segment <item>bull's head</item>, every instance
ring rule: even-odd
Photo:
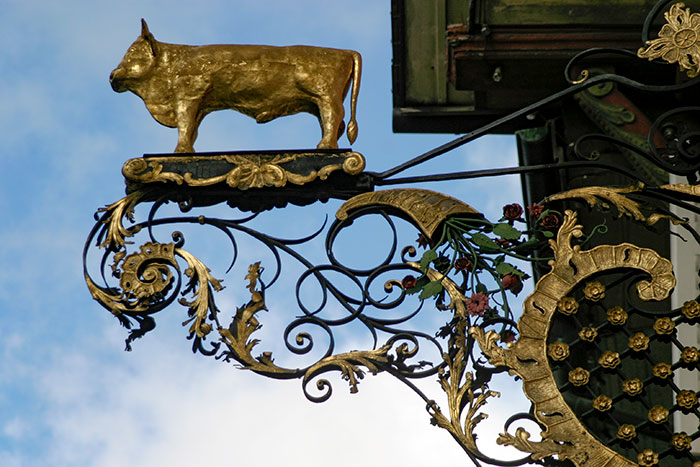
[[[113,89],[118,92],[124,92],[131,89],[131,84],[144,77],[151,71],[155,64],[158,53],[158,43],[148,29],[147,23],[141,18],[142,33],[133,43],[129,48],[117,68],[112,71],[110,75],[110,83]]]

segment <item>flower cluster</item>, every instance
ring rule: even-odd
[[[549,226],[559,225],[558,213],[537,205],[529,209],[535,228],[516,229],[517,223],[525,224],[523,207],[517,203],[504,205],[502,218],[495,223],[482,218],[455,215],[448,218],[441,224],[441,228],[429,237],[425,232],[419,234],[416,243],[425,250],[417,267],[423,275],[407,275],[400,283],[407,294],[419,293],[419,299],[435,298],[440,309],[446,294],[445,283],[428,270],[436,271],[446,278],[454,274],[460,279],[455,281],[457,287],[466,297],[465,304],[470,315],[491,319],[499,316],[514,319],[508,301],[509,294],[518,295],[523,289],[528,275],[516,266],[514,260],[535,262],[549,259],[534,255],[554,234],[541,225],[548,214],[554,216],[555,221]]]

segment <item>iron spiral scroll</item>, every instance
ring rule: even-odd
[[[700,108],[682,100],[697,89],[699,60],[679,63],[687,78],[666,84],[645,84],[643,75],[632,77],[596,71],[595,57],[618,54],[652,67],[677,66],[660,63],[671,55],[653,56],[671,42],[655,42],[649,37],[655,20],[664,12],[670,27],[700,26],[700,16],[666,0],[653,7],[642,29],[642,48],[637,52],[603,49],[588,50],[574,57],[564,71],[569,87],[514,113],[381,173],[353,171],[306,180],[295,186],[218,186],[213,182],[189,186],[155,161],[147,175],[130,181],[127,196],[99,211],[83,252],[85,278],[92,296],[129,330],[126,347],[156,327],[155,314],[178,303],[185,308],[184,323],[194,351],[274,379],[298,379],[308,400],[321,403],[333,395],[332,372],[345,379],[353,393],[366,374],[388,373],[408,385],[422,400],[433,424],[448,431],[476,465],[547,465],[608,466],[699,465],[690,447],[700,432],[678,432],[669,421],[676,415],[700,420],[698,393],[675,383],[673,376],[683,371],[698,372],[699,349],[680,340],[680,327],[699,325],[700,297],[684,297],[683,306],[673,307],[665,300],[677,284],[671,263],[655,251],[627,241],[608,245],[604,235],[621,217],[650,229],[676,224],[685,240],[700,245],[700,236],[676,208],[700,215]],[[566,142],[570,158],[549,164],[401,177],[399,173],[439,156],[522,117],[568,99],[576,101],[602,131]],[[422,188],[374,189],[379,187],[516,174],[556,174],[573,168],[609,171],[625,180],[624,185],[579,187],[552,194],[528,207],[506,205],[502,219],[490,220],[460,200]],[[478,445],[476,432],[490,402],[500,395],[493,389],[495,376],[504,373],[518,376],[531,403],[530,411],[508,417],[496,442],[517,448],[523,457],[508,460],[494,458]],[[286,206],[285,193],[300,206],[331,198],[346,199],[331,222],[322,222],[306,236],[286,239],[263,232],[255,223],[265,210]],[[623,109],[602,105],[597,100],[620,89],[641,93],[666,104],[649,117],[647,134],[633,137],[618,130],[628,118]],[[213,270],[188,249],[193,238],[182,226],[217,231],[229,242],[231,261],[228,270]],[[339,243],[371,218],[379,220],[368,234],[387,233],[386,250],[371,255],[372,265],[350,265]],[[281,335],[284,365],[258,339],[266,309],[289,316]],[[529,277],[523,265],[529,263],[538,274],[533,293],[525,300],[522,315],[511,303]],[[241,211],[241,218],[218,218],[196,213],[200,207],[222,202]],[[361,350],[349,349],[338,331],[351,326],[362,330],[370,345]],[[606,219],[600,225],[581,225],[577,214],[588,210],[599,212]],[[241,251],[255,243],[267,258],[243,263]],[[677,358],[657,362],[651,349],[661,346],[674,349]],[[220,307],[224,284],[235,297],[235,306]],[[176,201],[181,212],[171,217],[160,216],[163,206]],[[652,404],[657,390],[670,390],[674,399]],[[428,394],[420,380],[436,380],[441,392]],[[135,221],[136,207],[152,205],[144,221]],[[632,169],[615,163],[615,156],[632,161]],[[630,373],[631,362],[646,367],[641,374]],[[287,309],[273,311],[281,294]],[[523,426],[540,429],[538,441]],[[660,442],[648,446],[644,433]],[[439,316],[444,325],[427,328]],[[669,173],[686,180],[669,182]],[[292,294],[283,286],[294,282]]]

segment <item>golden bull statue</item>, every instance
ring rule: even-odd
[[[322,138],[317,148],[338,148],[337,141],[345,129],[343,102],[352,81],[351,117],[347,127],[347,137],[352,145],[357,136],[356,107],[361,75],[361,55],[355,51],[305,46],[280,47],[255,45],[224,45],[190,46],[164,43],[156,40],[142,18],[142,33],[129,48],[119,65],[110,75],[111,87],[118,92],[131,91],[143,99],[147,108],[156,121],[166,126],[178,128],[178,142],[174,152],[194,152],[193,144],[197,136],[198,126],[207,114],[215,110],[232,109],[252,117],[260,124],[278,117],[303,112],[310,113],[318,118],[322,129]]]

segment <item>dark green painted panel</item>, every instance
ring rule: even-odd
[[[477,7],[479,20],[486,24],[493,25],[591,25],[641,26],[648,12],[656,2],[651,0],[502,0],[479,0]]]

